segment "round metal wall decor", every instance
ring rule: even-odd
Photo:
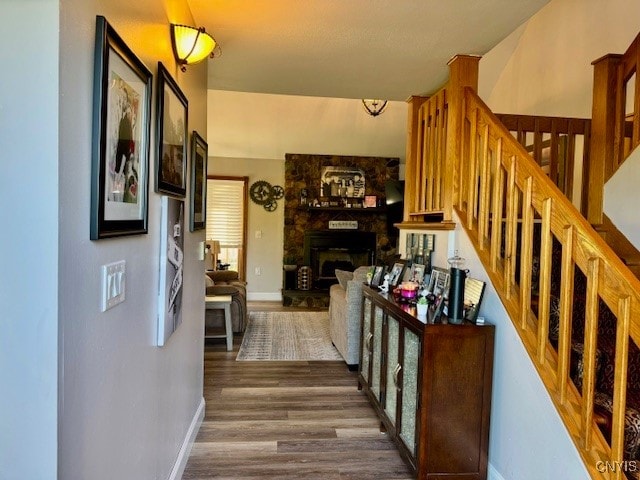
[[[269,201],[272,197],[272,188],[271,184],[265,181],[261,180],[253,183],[250,187],[250,191],[249,191],[251,200],[256,204],[263,205]]]
[[[268,181],[260,180],[255,182],[250,186],[249,193],[251,200],[258,205],[262,205],[265,210],[270,211],[276,210],[277,206],[276,200],[280,199],[284,197],[284,191],[283,187],[277,185],[273,187]]]

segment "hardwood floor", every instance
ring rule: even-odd
[[[356,372],[349,372],[344,362],[235,362],[241,339],[236,334],[233,352],[227,352],[222,341],[208,340],[205,349],[204,375],[205,419],[198,434],[182,479],[252,480],[261,479],[355,480],[412,479],[412,474],[400,457],[394,444],[379,429],[379,421],[364,394],[357,390]],[[265,310],[254,305],[249,308]]]

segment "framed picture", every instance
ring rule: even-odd
[[[435,295],[439,296],[449,289],[449,282],[450,274],[449,270],[439,267],[433,267],[431,271],[430,281],[429,283],[428,290]]]
[[[411,265],[410,276],[410,280],[421,284],[423,281],[425,273],[425,265],[421,264],[414,263]]]
[[[376,266],[375,269],[370,285],[372,287],[377,287],[381,285],[382,280],[384,273],[384,267],[382,266]]]
[[[205,228],[206,218],[206,196],[208,148],[207,144],[201,136],[194,130],[191,139],[191,198],[190,221],[190,231],[200,230]]]
[[[468,277],[465,279],[464,300],[464,317],[465,319],[475,323],[477,318],[485,287],[485,282],[472,278]]]
[[[409,233],[406,237],[406,256],[413,262],[420,264],[424,264],[427,272],[431,270],[431,255],[434,248],[435,234],[425,234]]]
[[[363,170],[355,168],[332,166],[325,166],[321,172],[321,182],[320,187],[321,197],[336,197],[359,198],[363,198],[365,193],[365,178]]]
[[[366,195],[368,196],[364,196],[363,207],[368,208],[375,208],[377,205],[377,197],[374,195]]]
[[[389,285],[393,287],[397,286],[402,279],[403,274],[405,266],[405,263],[401,261],[394,262],[394,264],[390,272]]]
[[[97,16],[94,66],[91,195],[90,239],[95,240],[117,236],[147,233],[148,213],[148,177],[152,80],[152,74],[130,49],[103,16]]]
[[[187,160],[187,132],[188,100],[163,64],[159,61],[158,66],[156,125],[157,146],[156,191],[182,197],[186,196]]]
[[[157,342],[159,347],[165,345],[168,339],[182,322],[181,308],[182,300],[184,245],[184,201],[166,196],[161,197],[160,272],[158,314],[158,331]]]

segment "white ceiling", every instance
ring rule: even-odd
[[[216,90],[341,98],[378,98],[404,101],[411,95],[428,94],[438,89],[447,77],[447,61],[456,54],[484,54],[546,4],[550,0],[188,0],[197,26],[204,26],[222,46],[222,56],[209,61],[209,88]]]

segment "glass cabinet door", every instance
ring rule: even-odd
[[[363,326],[361,334],[361,357],[360,372],[366,382],[369,383],[370,352],[372,335],[371,330],[371,309],[372,303],[369,298],[364,298],[363,315]]]
[[[380,397],[381,364],[382,344],[382,331],[384,316],[384,312],[382,308],[374,304],[373,323],[373,331],[372,348],[373,352],[372,356],[371,389],[379,403],[380,401]]]
[[[399,321],[395,318],[389,315],[387,318],[388,328],[387,344],[386,383],[385,411],[390,421],[395,425],[396,421],[397,397],[399,389],[398,376],[401,368],[399,360],[399,340],[400,332]]]
[[[421,345],[419,337],[411,330],[405,328],[403,332],[404,334],[404,352],[402,362],[402,382],[401,389],[402,401],[400,425],[400,437],[409,450],[415,457],[416,453],[416,424],[418,393],[418,372],[420,352]]]

